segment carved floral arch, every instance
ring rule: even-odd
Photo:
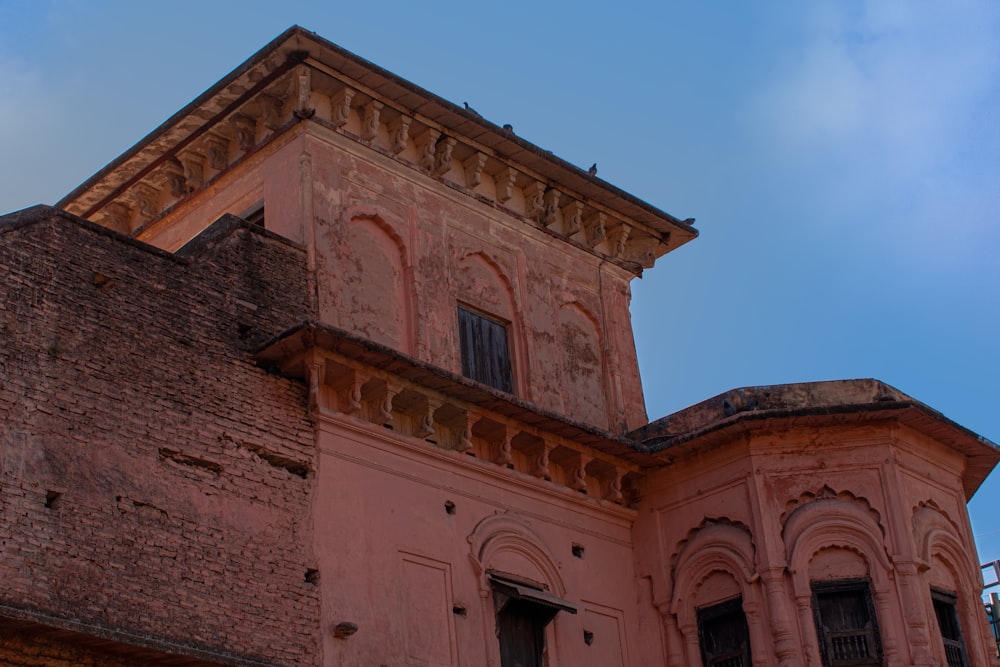
[[[706,520],[681,543],[672,561],[672,586],[671,611],[681,619],[693,619],[695,612],[695,598],[700,586],[714,574],[718,572],[730,575],[741,589],[744,600],[755,601],[755,596],[750,587],[755,578],[754,557],[755,549],[749,530],[741,524],[726,521]]]

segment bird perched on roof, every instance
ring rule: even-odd
[[[597,164],[596,162],[589,168],[588,173],[592,176],[593,176],[597,174]]]
[[[476,115],[477,116],[482,117],[482,115],[473,108],[466,102],[463,102],[464,108],[468,111]]]
[[[503,124],[502,129],[508,132],[513,133],[513,128],[511,124]]]

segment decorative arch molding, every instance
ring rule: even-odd
[[[790,501],[786,504],[785,509],[779,519],[780,524],[784,525],[791,514],[804,505],[820,500],[828,500],[835,499],[858,504],[868,511],[884,537],[885,532],[880,513],[874,509],[868,500],[862,496],[857,496],[849,491],[836,492],[830,485],[825,485],[817,491],[813,492],[808,491],[803,493],[797,498]]]
[[[877,592],[886,592],[890,584],[889,579],[892,567],[885,543],[884,529],[876,519],[877,513],[873,512],[868,504],[849,494],[845,496],[820,497],[798,507],[789,514],[782,527],[782,535],[786,548],[786,554],[796,595],[810,595],[810,562],[817,553],[826,548],[842,548],[859,554],[867,563],[869,575]]]
[[[474,568],[481,579],[481,586],[484,591],[489,590],[488,572],[493,564],[504,554],[513,554],[525,560],[536,569],[537,573],[515,572],[508,573],[527,577],[540,576],[550,592],[561,597],[565,596],[566,588],[553,558],[539,535],[524,521],[508,513],[504,513],[487,517],[479,522],[467,539],[470,545],[470,558]]]
[[[748,587],[758,579],[755,572],[755,548],[751,533],[745,525],[724,518],[720,519],[706,519],[683,540],[672,559],[671,575],[673,591],[670,610],[679,616],[694,615],[694,597],[700,586],[715,572],[724,572],[734,577],[744,592],[744,598],[748,599]]]
[[[924,580],[924,599],[928,601],[927,595],[935,577],[931,571],[936,564],[944,567],[950,576],[954,590],[947,591],[956,595],[956,607],[972,664],[987,664],[992,658],[995,642],[992,637],[983,631],[979,593],[981,588],[981,581],[977,570],[978,562],[972,559],[968,545],[962,544],[961,532],[951,518],[932,501],[928,500],[920,503],[914,508],[912,522],[919,566]],[[928,607],[928,618],[933,618],[934,610]],[[979,659],[974,658],[973,653],[979,653]]]

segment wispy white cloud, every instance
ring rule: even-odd
[[[898,235],[900,250],[921,255],[933,253],[941,260],[954,260],[975,249],[977,235],[997,237],[995,216],[1000,196],[1000,159],[994,114],[1000,99],[1000,4],[986,0],[962,0],[946,3],[899,0],[870,0],[858,3],[825,2],[816,4],[806,20],[804,45],[777,70],[754,104],[754,117],[766,142],[786,164],[830,169],[831,175],[852,190],[852,199],[857,206],[891,205],[892,214],[881,214],[874,231]],[[960,218],[947,221],[952,229],[944,234],[940,224],[945,211],[962,211]]]

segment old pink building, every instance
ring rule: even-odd
[[[996,658],[979,599],[979,568],[965,506],[998,459],[997,447],[882,382],[861,380],[738,389],[648,424],[629,319],[629,283],[662,256],[697,236],[691,222],[662,212],[522,139],[299,28],[289,30],[54,207],[38,207],[1,217],[0,400],[0,661],[13,665],[648,666],[988,665]]]

